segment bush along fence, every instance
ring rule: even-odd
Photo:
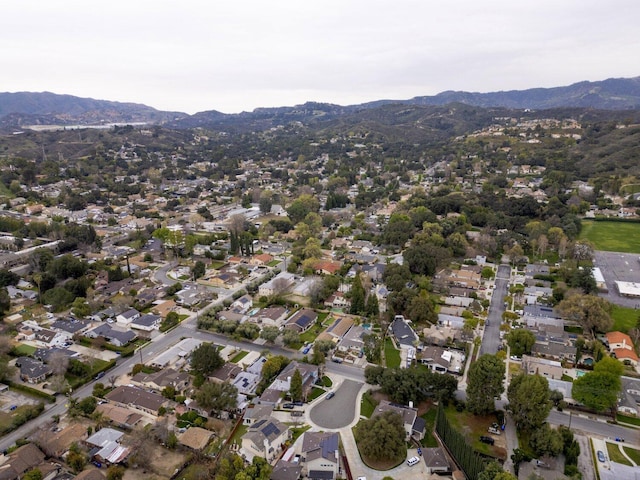
[[[486,465],[484,459],[465,441],[465,437],[451,426],[446,416],[441,403],[439,404],[436,420],[436,432],[447,449],[456,462],[464,472],[468,479],[472,480],[476,480],[481,472],[485,469]]]

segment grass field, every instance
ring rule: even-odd
[[[632,425],[636,426],[640,426],[640,418],[628,416],[623,414],[618,413],[616,416],[616,420],[620,423]]]
[[[611,315],[614,321],[612,331],[620,331],[626,333],[635,326],[640,315],[640,311],[633,308],[622,307],[617,305],[614,305]]]
[[[237,363],[245,357],[250,352],[246,351],[241,351],[233,357],[230,361],[232,363]]]
[[[625,452],[636,464],[636,465],[640,465],[640,450],[635,449],[631,447],[624,446],[623,448]]]
[[[434,429],[436,416],[437,412],[437,408],[433,407],[421,416],[425,421],[426,424],[425,429],[425,437],[422,439],[421,444],[424,447],[430,448],[439,446],[439,444],[435,437],[433,433]]]
[[[640,242],[636,241],[640,233],[640,223],[636,223],[597,221],[583,221],[580,235],[580,239],[588,240],[593,243],[597,250],[632,253],[640,253]]]
[[[619,445],[607,442],[607,447],[608,455],[611,461],[614,462],[630,466],[632,466],[631,462],[624,456],[620,450]]]
[[[375,409],[375,404],[373,399],[369,393],[365,393],[361,399],[360,414],[365,417],[370,418],[373,413]]]
[[[385,354],[386,366],[389,368],[395,368],[399,367],[401,362],[400,351],[396,349],[391,339],[387,338],[385,342]]]
[[[24,344],[18,344],[13,350],[14,354],[17,356],[30,356],[36,351],[36,347]]]

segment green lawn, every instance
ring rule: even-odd
[[[618,444],[607,442],[607,448],[610,461],[622,464],[624,465],[633,466],[631,463],[621,452]]]
[[[230,360],[231,363],[237,363],[247,355],[248,355],[249,352],[247,351],[241,351],[232,358]]]
[[[16,356],[30,356],[36,351],[36,347],[24,344],[18,344],[13,350],[13,354]]]
[[[240,444],[242,436],[247,432],[249,427],[247,425],[241,424],[235,432],[231,440],[231,443],[236,443]]]
[[[636,465],[640,466],[640,450],[635,449],[631,447],[626,446],[622,446],[625,452],[636,464]]]
[[[622,307],[614,304],[611,316],[614,321],[612,331],[620,331],[626,333],[635,326],[640,316],[640,311],[633,308]]]
[[[307,399],[308,403],[314,400],[319,397],[327,391],[325,390],[317,387],[313,387],[311,392]]]
[[[323,376],[321,380],[321,384],[325,387],[331,387],[333,383],[332,383],[331,379],[327,376]]]
[[[591,241],[597,250],[632,253],[640,253],[640,243],[636,241],[640,233],[640,223],[626,222],[588,221],[583,221],[580,235],[580,239],[585,239]]]
[[[639,426],[640,426],[640,418],[628,416],[623,414],[618,413],[616,416],[616,420],[620,423],[625,423],[630,425]]]
[[[437,412],[437,408],[433,407],[420,417],[426,421],[425,432],[425,437],[422,439],[421,444],[423,447],[432,448],[439,446],[438,442],[433,434]]]
[[[275,260],[275,259],[273,260],[267,264],[267,266],[272,267],[276,267],[280,262],[280,260]]]
[[[362,396],[360,410],[360,414],[365,417],[370,418],[374,411],[376,406],[369,392],[367,392]]]
[[[389,368],[395,368],[400,366],[401,362],[400,351],[396,349],[391,339],[387,338],[385,342],[385,354],[386,366]]]
[[[221,268],[226,264],[225,262],[217,261],[212,261],[210,265],[208,266],[211,268],[217,270]]]

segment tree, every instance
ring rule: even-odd
[[[517,428],[527,432],[531,432],[539,427],[544,423],[551,408],[550,393],[547,379],[539,375],[529,375],[522,373],[512,378],[507,392],[509,403],[508,407],[516,424]]]
[[[196,393],[195,398],[199,405],[204,409],[210,412],[213,411],[215,415],[222,411],[229,411],[235,409],[237,405],[237,390],[235,386],[227,383],[205,382]]]
[[[291,400],[296,401],[300,401],[303,397],[302,380],[302,376],[298,369],[295,369],[291,377],[289,393]]]
[[[570,321],[574,321],[587,330],[594,336],[597,331],[604,332],[610,330],[613,325],[613,321],[610,315],[612,311],[612,304],[603,298],[592,295],[576,294],[560,302],[558,308],[563,317]]]
[[[50,367],[52,371],[53,375],[59,375],[61,376],[65,374],[69,365],[69,358],[63,351],[55,350],[50,356],[47,363]]]
[[[220,355],[217,347],[211,343],[202,343],[192,351],[190,358],[191,369],[195,372],[205,377],[209,375],[217,369],[224,365],[224,361]]]
[[[109,480],[122,480],[124,476],[125,470],[122,466],[116,465],[111,465],[107,470],[106,475],[106,479]]]
[[[316,197],[308,194],[302,194],[288,206],[286,210],[292,224],[296,224],[300,222],[311,212],[318,213],[320,205]]]
[[[277,338],[280,334],[280,329],[276,326],[267,326],[263,327],[260,333],[260,337],[268,342],[273,343]]]
[[[282,334],[282,340],[285,345],[290,347],[296,345],[300,343],[300,337],[299,333],[295,330],[290,328],[285,328]]]
[[[429,323],[436,324],[438,317],[434,305],[430,298],[427,295],[425,290],[419,295],[415,296],[411,301],[406,312],[411,320],[417,323]]]
[[[351,289],[351,300],[350,313],[353,314],[359,315],[365,312],[365,291],[359,274],[357,274],[354,279]]]
[[[572,397],[577,401],[599,412],[609,409],[613,410],[617,407],[618,395],[622,386],[621,382],[622,364],[617,360],[607,357],[605,357],[595,364],[593,372],[589,372],[575,380],[572,386]]]
[[[50,389],[57,393],[64,393],[69,392],[71,387],[69,383],[66,379],[63,374],[58,374],[51,377],[50,382]]]
[[[262,367],[261,374],[262,379],[258,388],[258,390],[264,390],[264,388],[273,382],[273,381],[282,370],[287,366],[289,362],[288,358],[281,355],[276,355],[268,358],[264,363]]]
[[[504,390],[504,385],[505,367],[504,362],[494,355],[484,354],[476,362],[471,365],[468,375],[467,398],[468,409],[473,413],[477,415],[483,415],[491,413],[495,410],[495,398],[501,395]]]
[[[370,294],[367,298],[365,309],[365,313],[368,318],[377,318],[380,314],[378,297],[374,294]]]
[[[204,276],[206,272],[206,268],[205,263],[198,259],[192,269],[192,275],[194,279],[195,280],[196,280]]]
[[[535,343],[535,335],[529,330],[520,328],[511,330],[506,336],[506,339],[511,351],[511,354],[520,357],[524,354],[530,354],[532,348]]]
[[[27,472],[22,476],[22,480],[42,480],[43,478],[42,472],[37,468],[35,468]]]
[[[542,456],[547,455],[555,457],[561,453],[563,449],[563,438],[559,431],[551,428],[549,424],[545,423],[532,432],[530,439],[530,446],[538,456]]]
[[[361,422],[355,427],[355,435],[361,454],[369,459],[377,461],[392,461],[404,458],[406,454],[405,432],[402,418],[397,412],[387,411]]]
[[[505,472],[501,466],[497,462],[493,461],[493,462],[488,463],[486,468],[478,475],[477,480],[516,480],[518,479],[508,472]]]

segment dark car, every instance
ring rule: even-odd
[[[292,409],[294,408],[294,404],[292,403],[286,403],[282,405],[282,408],[287,409]]]
[[[304,406],[304,402],[300,401],[294,401],[293,404],[295,406]]]
[[[330,399],[334,397],[335,395],[335,393],[334,392],[330,392],[326,395],[326,399]]]
[[[480,441],[487,444],[492,445],[494,445],[495,440],[491,437],[485,436],[480,436]]]

